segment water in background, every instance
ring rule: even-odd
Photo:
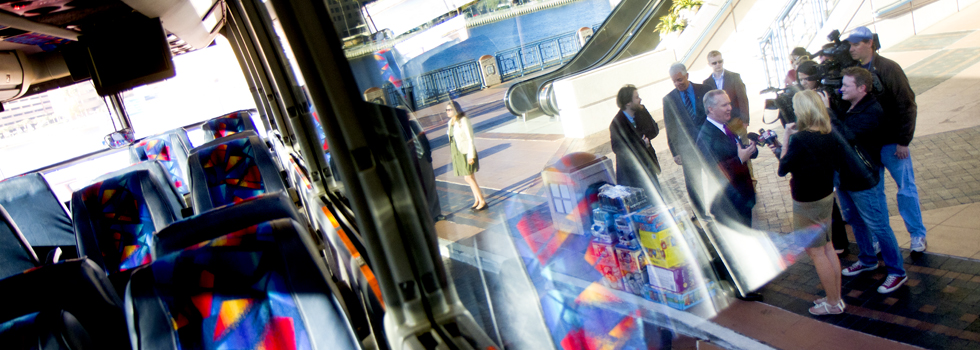
[[[563,6],[552,8],[468,29],[470,38],[462,42],[446,44],[416,57],[400,67],[403,78],[413,77],[429,71],[476,59],[484,55],[492,55],[496,52],[513,48],[535,41],[562,34],[575,31],[583,27],[591,27],[604,21],[612,9],[608,0],[583,0]],[[371,55],[350,60],[351,68],[355,76],[360,92],[372,87],[381,87],[385,81],[381,78],[379,66]]]

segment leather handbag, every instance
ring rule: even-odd
[[[869,160],[860,146],[847,141],[845,137],[836,128],[832,131],[835,136],[842,147],[843,159],[840,170],[840,188],[849,191],[862,191],[876,186],[880,180],[880,175],[878,167]]]

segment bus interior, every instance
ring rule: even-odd
[[[499,166],[512,172],[480,173],[491,209],[484,213],[469,211],[469,190],[460,180],[452,183],[444,109],[451,96],[420,97],[422,82],[376,101],[365,94],[365,81],[392,81],[422,74],[429,63],[445,58],[471,40],[441,37],[421,56],[384,60],[384,48],[373,49],[377,67],[354,66],[330,9],[340,1],[258,0],[48,0],[0,2],[0,103],[0,160],[0,215],[4,220],[0,289],[6,297],[0,312],[0,348],[55,349],[672,349],[700,339],[724,348],[767,348],[762,344],[705,321],[726,308],[735,296],[748,294],[787,268],[812,236],[789,236],[712,223],[692,212],[685,195],[664,189],[615,188],[612,160],[577,149],[574,140],[508,139],[509,130],[496,131],[497,139],[476,141],[487,156],[510,147],[527,147],[525,154]],[[596,244],[605,227],[588,232],[599,220],[611,227],[644,225],[663,262],[656,270],[641,253],[640,240]],[[478,132],[518,122],[507,110],[511,102],[490,98],[463,107],[472,116],[491,109],[505,113],[476,123]],[[621,6],[645,9],[643,20],[654,21],[672,1],[623,1],[598,8],[598,24]],[[408,35],[404,42],[460,24],[449,20]],[[633,222],[599,214],[606,205],[637,214]],[[627,40],[604,32],[597,47],[609,48]],[[645,28],[637,23],[604,23],[604,27]],[[622,50],[609,50],[603,62],[623,56]],[[518,31],[516,41],[541,39]],[[461,18],[466,2],[447,14]],[[388,78],[398,62],[402,77]],[[580,51],[585,57],[604,57],[602,53]]]

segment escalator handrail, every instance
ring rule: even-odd
[[[505,104],[511,114],[520,115],[534,109],[521,112],[515,110],[511,103],[511,97],[515,90],[522,89],[529,84],[535,84],[534,100],[537,101],[537,91],[543,86],[565,76],[581,73],[603,65],[619,55],[631,42],[637,30],[648,22],[661,6],[671,0],[649,0],[639,13],[630,23],[610,48],[597,60],[576,71],[570,72],[564,71],[575,64],[585,53],[589,51],[595,41],[590,39],[576,54],[576,55],[561,67],[547,74],[513,84],[507,91],[504,98]],[[617,6],[600,26],[596,33],[597,34],[607,29],[607,26],[620,11],[625,11],[624,6],[629,0],[623,0]]]

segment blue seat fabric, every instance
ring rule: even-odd
[[[0,181],[0,205],[7,209],[10,216],[17,225],[32,247],[75,246],[75,238],[71,220],[63,204],[58,200],[45,178],[39,173],[30,173]]]
[[[241,202],[246,199],[265,193],[284,191],[286,187],[266,145],[253,132],[245,132],[212,141],[193,150],[188,161],[192,186],[191,196],[194,213],[200,213],[215,207]]]
[[[280,219],[262,223],[218,237],[161,257],[148,266],[134,273],[126,299],[127,308],[132,308],[138,347],[143,350],[174,349],[351,349],[355,348],[351,330],[326,281],[325,267],[317,259],[305,228],[291,219]]]
[[[152,176],[148,170],[135,170],[88,186],[74,193],[71,203],[79,253],[87,256],[104,269],[107,274],[113,274],[135,268],[150,262],[153,256],[154,234],[180,217],[178,208],[174,208],[166,198],[170,189]]]
[[[40,265],[39,260],[32,248],[4,208],[0,205],[0,279],[15,275]]]
[[[0,309],[0,349],[17,349],[19,344],[28,342],[35,347],[39,344],[45,344],[44,349],[63,349],[65,344],[78,343],[74,341],[87,337],[93,346],[82,348],[101,349],[130,349],[122,300],[118,297],[104,273],[95,263],[87,259],[73,259],[38,267],[0,280],[0,288],[7,302]]]
[[[161,162],[170,175],[170,180],[175,186],[180,194],[186,194],[190,192],[190,188],[186,181],[187,177],[187,160],[190,148],[190,143],[186,131],[180,128],[158,135],[150,136],[130,146],[131,156],[135,162],[152,160],[156,160]]]
[[[206,121],[202,126],[206,141],[209,141],[247,131],[258,132],[252,119],[252,110],[239,110],[241,111],[232,112]]]
[[[92,181],[94,183],[99,182],[138,170],[147,170],[154,179],[160,183],[165,184],[171,191],[165,191],[165,198],[171,202],[172,207],[179,208],[187,208],[187,204],[183,196],[176,186],[171,180],[171,175],[164,164],[159,161],[154,160],[150,161],[141,161],[129,166],[100,176]]]
[[[163,256],[183,249],[203,241],[213,239],[227,232],[240,230],[264,222],[284,218],[289,218],[298,222],[303,222],[290,199],[283,191],[265,194],[251,198],[239,203],[216,208],[180,221],[175,222],[157,233],[156,256]]]

